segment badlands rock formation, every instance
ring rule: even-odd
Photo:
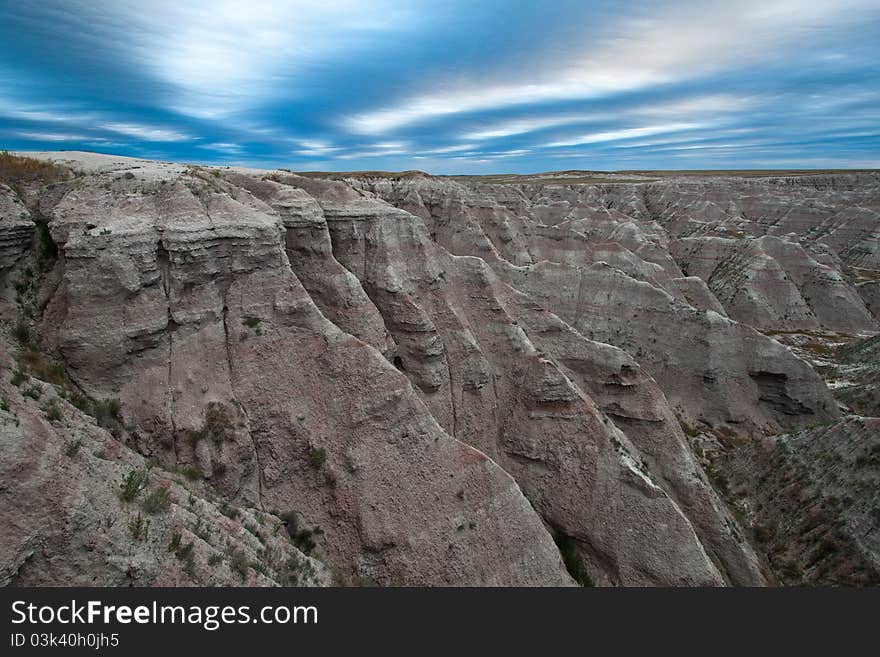
[[[818,365],[779,335],[832,335],[842,343],[879,331],[870,284],[879,270],[877,175],[846,174],[750,179],[628,176],[620,182],[532,178],[496,180],[377,174],[328,175],[189,166],[79,153],[38,154],[59,167],[56,181],[10,179],[0,190],[0,281],[3,334],[2,485],[0,575],[11,583],[203,584],[732,585],[827,581],[822,567],[843,583],[875,582],[877,546],[841,530],[840,561],[858,552],[861,566],[848,570],[829,553],[823,561],[797,563],[803,575],[793,579],[771,548],[795,537],[759,534],[769,519],[741,512],[769,494],[755,478],[775,462],[766,441],[808,427],[827,427],[830,436],[859,421],[825,384]],[[863,485],[847,473],[838,485],[865,503],[857,527],[878,527]],[[817,459],[836,446],[796,433],[804,459]],[[866,419],[848,439],[860,448],[877,423]],[[785,516],[794,524],[804,510],[793,504]],[[838,470],[852,474],[855,461],[841,459]]]

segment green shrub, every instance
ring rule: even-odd
[[[184,467],[180,469],[181,474],[183,474],[188,480],[192,481],[196,481],[202,478],[202,473],[199,467],[194,465],[190,465]]]
[[[290,511],[280,516],[286,525],[286,529],[291,540],[296,547],[305,554],[310,554],[316,546],[314,537],[323,533],[321,529],[317,527],[310,529],[299,529],[299,521],[298,516],[295,511]]]
[[[250,565],[249,561],[243,551],[234,549],[230,555],[230,567],[241,576],[243,581],[247,578],[248,570]]]
[[[194,551],[194,546],[192,542],[181,544],[182,537],[180,532],[175,532],[168,547],[168,551],[174,553],[176,558],[184,564],[183,567],[184,572],[192,575],[195,566]]]
[[[149,520],[145,521],[140,512],[138,512],[137,516],[133,517],[129,522],[128,528],[134,541],[146,540],[149,524]]]
[[[68,443],[65,449],[65,453],[68,457],[72,458],[76,456],[80,449],[82,445],[82,440],[77,439]]]
[[[26,346],[30,344],[31,338],[30,330],[26,322],[20,319],[15,325],[13,329],[13,336],[18,343],[23,346]]]
[[[39,400],[42,394],[42,390],[39,385],[33,384],[23,391],[23,395],[35,400]]]
[[[60,407],[58,405],[56,400],[52,399],[43,403],[41,407],[46,418],[51,422],[58,422],[62,420],[62,415]]]
[[[223,501],[219,508],[220,513],[229,518],[234,520],[238,518],[240,514],[239,510]]]
[[[209,566],[215,566],[222,562],[223,558],[219,553],[214,553],[209,556],[207,562]]]
[[[172,497],[168,488],[163,487],[159,487],[146,497],[143,503],[143,508],[147,513],[154,514],[166,512],[170,509],[172,502]]]
[[[268,569],[261,563],[256,561],[251,561],[249,565],[256,572],[268,578],[270,577]]]
[[[261,318],[254,316],[249,315],[245,315],[242,319],[242,324],[249,328],[254,328],[258,326],[261,322]]]
[[[148,476],[146,471],[141,469],[132,469],[124,478],[120,486],[120,497],[125,502],[132,502],[146,486]]]
[[[121,405],[119,399],[104,399],[91,402],[91,414],[96,420],[99,426],[109,430],[115,437],[122,428],[121,420],[119,416]]]
[[[11,384],[18,387],[28,379],[27,374],[20,369],[16,369],[13,373],[11,380]]]
[[[209,438],[218,446],[226,436],[231,423],[231,419],[223,404],[216,402],[212,402],[207,405],[204,417],[202,428],[189,434],[193,443]]]
[[[323,448],[310,447],[308,451],[308,460],[311,466],[316,469],[321,469],[326,460],[326,450]]]

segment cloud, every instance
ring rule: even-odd
[[[621,140],[660,134],[699,129],[706,126],[698,123],[676,123],[672,124],[657,125],[603,132],[591,133],[547,143],[546,147],[557,147],[617,141]]]
[[[39,3],[0,3],[0,135],[8,148],[90,149],[173,160],[310,168],[414,168],[435,172],[532,171],[561,168],[659,168],[684,165],[743,166],[787,159],[868,162],[880,149],[880,72],[875,65],[880,58],[880,7],[875,0],[744,0],[735,4],[713,0],[657,0],[569,2],[562,11],[549,12],[529,0],[508,0],[501,21],[493,3],[405,1],[211,0],[95,3],[84,0],[43,0]]]
[[[132,123],[114,122],[103,122],[96,125],[100,129],[132,137],[149,142],[164,142],[187,141],[195,138],[185,133],[176,130],[146,125]]]
[[[599,98],[683,81],[727,69],[747,67],[761,60],[776,57],[781,50],[802,45],[801,39],[815,32],[827,31],[835,22],[853,22],[860,13],[872,9],[872,3],[858,0],[835,2],[816,1],[767,3],[763,0],[744,0],[736,3],[684,2],[661,4],[620,17],[602,36],[585,48],[576,44],[561,62],[556,52],[538,71],[512,82],[508,73],[473,84],[459,85],[432,81],[431,86],[442,90],[407,97],[395,104],[345,118],[344,126],[357,133],[370,134],[387,133],[418,122],[445,116],[516,106],[566,100]]]

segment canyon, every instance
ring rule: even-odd
[[[0,176],[0,582],[6,585],[680,586],[877,585],[880,577],[880,175],[874,171],[552,173],[527,176],[432,176],[418,171],[329,173],[191,165],[76,152],[7,154]]]

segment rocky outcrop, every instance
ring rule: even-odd
[[[162,487],[173,500],[148,537],[134,545],[132,531],[108,526],[98,550],[77,555],[77,568],[90,573],[108,558],[121,565],[100,581],[153,583],[254,583],[346,583],[457,585],[665,585],[760,585],[774,580],[773,560],[754,550],[751,520],[727,508],[734,487],[747,481],[733,457],[779,432],[838,421],[839,405],[803,354],[754,329],[868,333],[878,328],[854,273],[870,277],[872,232],[849,204],[874,207],[857,176],[787,182],[695,179],[621,184],[498,184],[415,175],[308,176],[242,169],[198,167],[71,153],[63,156],[77,178],[27,192],[28,210],[49,226],[44,237],[17,237],[4,276],[3,322],[19,322],[3,344],[19,340],[3,397],[27,423],[7,429],[12,471],[45,452],[42,477],[15,490],[32,510],[52,471],[77,478],[76,491],[98,513],[134,521],[138,505],[120,501],[118,481],[132,471],[149,471],[147,496]],[[42,530],[46,517],[34,510],[36,521],[15,531],[0,555],[11,582],[45,583],[64,575],[63,561],[95,526],[93,518],[58,535]],[[810,199],[801,220],[828,223],[810,244],[780,231],[797,223],[777,207],[800,194]],[[95,426],[73,406],[79,397],[118,400],[118,417],[108,426]],[[12,382],[14,368],[26,372],[59,412],[42,410]],[[27,269],[38,274],[16,298],[9,284]],[[73,513],[72,501],[53,501],[52,514]],[[236,537],[227,553],[213,557],[226,533]],[[36,267],[40,240],[51,246]]]
[[[280,181],[304,187],[324,208],[335,252],[344,266],[355,272],[380,311],[398,348],[398,363],[446,431],[486,453],[513,475],[533,505],[555,532],[573,540],[594,580],[601,583],[721,583],[721,577],[700,543],[689,520],[645,471],[640,454],[608,419],[602,415],[586,393],[538,350],[524,329],[523,318],[503,300],[514,293],[479,258],[453,257],[430,240],[424,224],[412,215],[356,193],[345,185],[286,176]],[[662,522],[645,524],[645,516],[667,518]],[[761,578],[746,566],[743,577]],[[604,498],[617,500],[612,504],[600,504],[599,490]],[[585,471],[595,473],[587,481]],[[662,526],[664,534],[653,533]]]
[[[62,357],[77,385],[96,398],[118,397],[134,445],[166,467],[194,468],[224,496],[242,505],[296,512],[303,523],[322,528],[317,542],[325,561],[341,575],[380,583],[423,584],[563,584],[570,581],[550,536],[512,478],[482,453],[451,438],[434,420],[403,376],[374,347],[345,332],[324,317],[291,268],[286,249],[283,217],[245,190],[199,170],[149,169],[131,177],[97,176],[71,190],[55,208],[50,230],[59,250],[60,284],[43,314],[42,330],[47,346]]]
[[[782,583],[792,585],[877,585],[880,581],[880,525],[877,518],[880,492],[880,419],[849,415],[830,425],[764,439],[730,455],[725,467],[732,485],[731,494]]]
[[[26,206],[21,202],[14,191],[6,185],[0,184],[0,273],[7,271],[15,265],[29,248],[34,235],[35,225]]]
[[[0,527],[0,584],[22,586],[54,585],[77,586],[148,586],[329,585],[333,580],[326,566],[303,553],[289,541],[285,520],[259,509],[235,507],[215,501],[204,485],[193,482],[178,469],[170,471],[152,464],[58,394],[60,389],[34,378],[11,383],[12,361],[5,349],[0,349],[4,373],[0,382],[3,403],[0,409],[0,482]]]
[[[672,243],[672,253],[683,270],[704,280],[732,318],[764,330],[809,329],[824,329],[847,332],[862,332],[876,330],[877,324],[856,290],[833,265],[820,264],[797,242],[771,236],[764,236],[756,239],[731,239],[716,237],[685,238]]]

